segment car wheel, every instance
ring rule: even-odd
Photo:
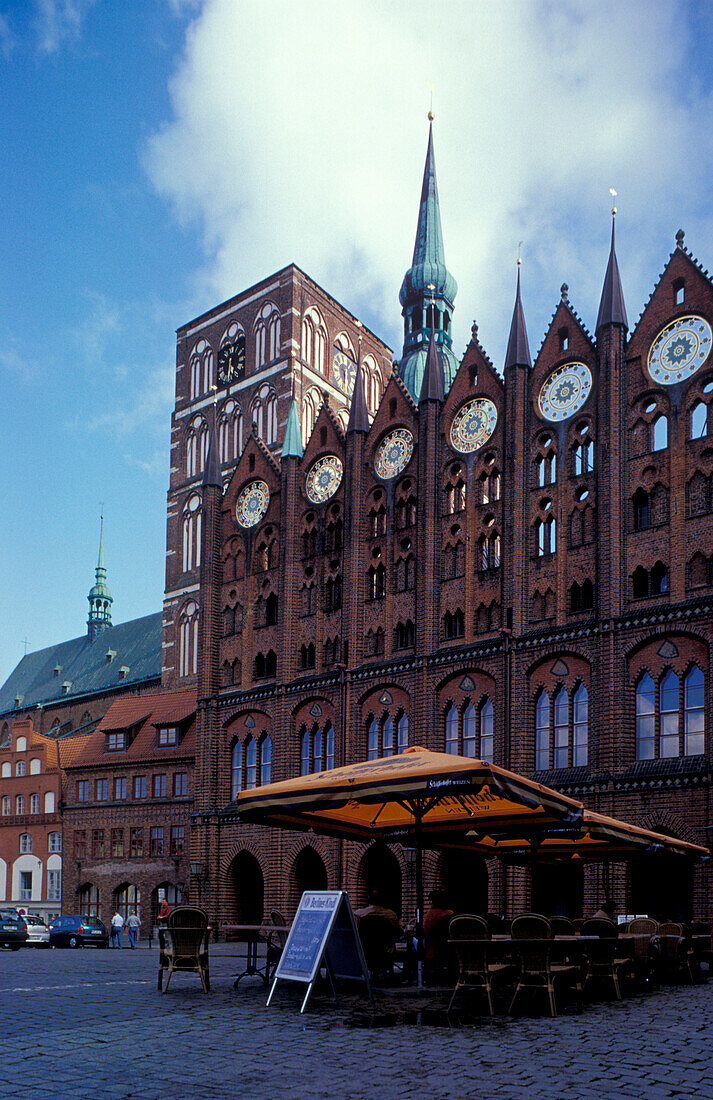
[[[79,942],[78,937],[73,935],[69,937],[68,944],[70,948],[76,948],[80,946]]]
[[[17,944],[13,944],[12,943],[11,948],[14,952],[20,949],[22,945],[18,943]]]

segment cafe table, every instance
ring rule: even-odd
[[[240,942],[245,944],[245,953],[235,956],[245,959],[245,969],[235,977],[234,988],[238,988],[241,979],[248,976],[259,976],[266,986],[269,981],[269,973],[270,967],[267,955],[261,961],[258,948],[261,942],[269,944],[270,934],[276,931],[275,926],[263,924],[238,924],[226,923],[221,926],[225,934],[237,938]]]

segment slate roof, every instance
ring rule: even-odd
[[[0,715],[17,710],[16,697],[21,696],[20,708],[110,691],[161,677],[162,616],[160,612],[104,629],[92,640],[86,635],[28,654],[19,663],[0,689]],[[124,678],[119,678],[122,667],[129,668]],[[111,661],[106,659],[109,650],[116,654]],[[65,682],[70,685],[66,693],[61,689]]]
[[[83,739],[83,750],[77,753],[71,763],[71,767],[126,764],[139,760],[172,760],[196,757],[195,729],[196,689],[190,691],[163,693],[116,700],[93,732]],[[125,751],[106,751],[106,732],[120,729],[128,730],[139,726]],[[177,745],[158,748],[157,743],[157,728],[161,726],[182,726],[184,733]]]

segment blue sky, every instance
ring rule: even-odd
[[[107,563],[116,623],[161,608],[175,328],[290,261],[294,260],[398,349],[400,328],[398,289],[411,255],[426,138],[427,82],[435,84],[435,144],[447,262],[459,284],[454,321],[455,350],[461,355],[476,317],[482,342],[498,366],[502,362],[511,314],[518,242],[523,241],[523,295],[532,352],[536,352],[565,280],[573,303],[590,327],[595,318],[609,240],[609,186],[618,190],[618,253],[630,322],[634,324],[672,247],[679,225],[704,266],[713,266],[713,10],[707,3],[454,0],[435,9],[431,0],[262,0],[0,0],[0,203],[0,363],[4,418],[1,440],[5,507],[0,563],[0,682],[24,653],[83,633],[97,550],[100,501],[104,501]]]

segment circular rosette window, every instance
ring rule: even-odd
[[[376,453],[374,467],[378,476],[385,480],[394,478],[406,468],[413,454],[413,435],[408,429],[400,428],[389,433],[380,444]]]
[[[334,495],[341,484],[343,473],[343,465],[340,459],[334,455],[327,455],[317,460],[309,470],[306,480],[306,495],[311,502],[315,504],[323,503]]]
[[[556,368],[542,386],[539,397],[539,408],[544,418],[552,422],[564,421],[581,409],[587,400],[592,388],[592,376],[588,366],[579,362],[572,362]]]
[[[265,516],[269,503],[269,490],[267,484],[261,480],[255,480],[246,485],[238,496],[236,504],[236,520],[242,527],[247,528],[255,526]]]
[[[690,377],[699,370],[706,360],[711,349],[712,330],[707,321],[697,316],[687,316],[678,319],[666,326],[658,335],[654,341],[649,352],[647,366],[649,375],[654,381],[667,385],[671,385]]]
[[[460,408],[453,419],[450,430],[450,441],[454,449],[462,453],[470,453],[482,446],[492,435],[497,423],[497,410],[493,402],[485,398],[478,398],[469,401]]]

